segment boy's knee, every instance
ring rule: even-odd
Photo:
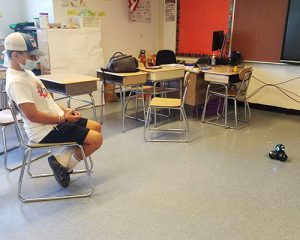
[[[99,149],[101,147],[103,140],[102,134],[100,132],[96,131],[94,131],[92,145],[96,148],[94,149]]]
[[[97,145],[97,149],[99,149],[101,147],[103,140],[102,134],[100,133],[99,132],[98,144]]]
[[[91,130],[98,131],[96,132],[101,132],[101,124],[95,121],[93,121],[91,126]]]
[[[99,132],[101,132],[101,124],[95,121],[91,120],[89,120],[87,127],[92,130]]]
[[[101,124],[100,124],[97,122],[96,121],[95,127],[95,131],[100,132],[101,132]]]

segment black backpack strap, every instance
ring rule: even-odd
[[[126,55],[121,52],[115,52],[112,57],[112,58],[116,56],[117,55]]]

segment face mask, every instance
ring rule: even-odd
[[[25,70],[34,70],[32,69],[36,68],[37,64],[37,61],[34,61],[29,59],[25,59],[25,64],[21,64],[21,63],[19,64],[22,69]]]

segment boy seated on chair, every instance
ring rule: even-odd
[[[7,36],[4,43],[5,50],[10,62],[6,74],[6,91],[10,99],[14,101],[20,110],[24,123],[24,129],[30,140],[37,143],[51,143],[76,142],[82,145],[86,156],[90,155],[102,145],[101,125],[95,121],[81,117],[80,113],[73,109],[69,109],[59,106],[53,99],[39,78],[35,76],[32,71],[36,66],[38,57],[45,54],[39,50],[35,41],[31,36],[22,33],[16,32]],[[74,168],[83,158],[79,148],[71,147],[63,149],[62,153],[55,155],[51,155],[48,159],[49,164],[53,171],[55,178],[60,185],[65,188],[69,186],[70,176]]]

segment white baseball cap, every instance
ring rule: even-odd
[[[42,56],[46,54],[39,50],[37,44],[35,40],[32,36],[22,33],[18,32],[14,32],[14,33],[9,34],[6,38],[4,42],[4,46],[5,50],[16,51],[24,51],[37,56]]]

